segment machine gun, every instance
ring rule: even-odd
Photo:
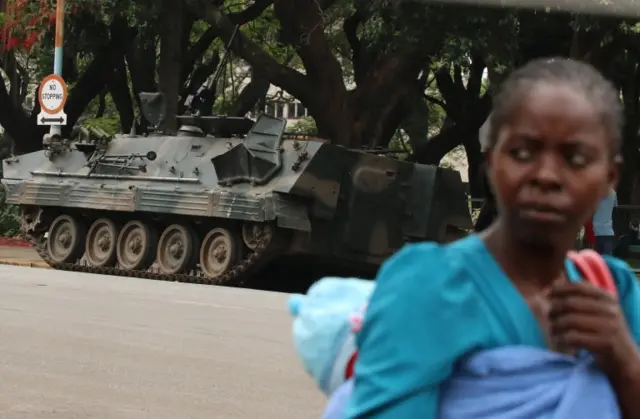
[[[225,53],[214,74],[210,79],[199,88],[195,95],[189,95],[186,99],[184,104],[190,115],[197,116],[206,115],[208,111],[205,106],[207,103],[212,103],[215,98],[215,88],[223,69],[229,59],[230,53],[230,47],[236,36],[239,26],[236,25],[231,37],[225,47]]]

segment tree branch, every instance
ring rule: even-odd
[[[106,93],[107,93],[106,89],[100,93],[99,97],[99,101],[98,108],[94,117],[95,118],[102,118],[104,115],[106,108]]]
[[[395,123],[396,128],[402,121],[402,116],[407,117],[407,112],[397,113],[398,107],[402,107],[402,102],[418,90],[418,86],[424,87],[424,79],[418,79],[418,75],[424,63],[423,55],[411,50],[397,52],[392,52],[384,55],[377,60],[372,68],[353,92],[351,101],[353,105],[355,115],[354,122],[354,129],[361,137],[351,138],[355,146],[364,145],[370,143],[381,145],[386,133],[390,132],[389,123]]]
[[[274,0],[256,0],[253,4],[242,11],[228,14],[228,17],[232,24],[237,25],[242,25],[247,23],[257,18],[270,6],[274,3]]]
[[[183,83],[185,82],[195,65],[195,62],[202,57],[214,41],[219,35],[217,28],[213,27],[209,27],[202,35],[189,49],[186,53],[182,69]]]
[[[184,111],[184,104],[188,96],[192,94],[196,94],[198,90],[206,81],[209,76],[213,73],[220,63],[220,59],[219,52],[217,51],[208,62],[196,67],[192,73],[187,85],[182,87],[180,94],[179,109],[180,113]]]
[[[419,148],[414,150],[414,154],[407,159],[410,161],[424,164],[435,165],[439,165],[443,157],[452,149],[462,144],[462,139],[467,133],[462,124],[455,124],[450,128],[443,130],[437,135],[431,138]]]
[[[235,54],[242,58],[250,65],[255,68],[260,68],[271,83],[285,90],[302,101],[308,100],[312,102],[315,88],[305,75],[279,63],[259,46],[238,31],[230,47]],[[220,38],[226,43],[230,42],[234,32],[235,26],[227,16],[206,0],[184,0],[190,9],[200,18],[219,30]]]
[[[179,127],[176,117],[178,110],[179,93],[183,83],[182,67],[184,48],[184,24],[189,13],[185,9],[184,3],[174,0],[161,0],[162,10],[160,17],[160,22],[163,28],[160,34],[160,58],[158,68],[158,86],[166,101],[165,116],[162,128],[163,132],[170,135],[176,135]]]
[[[438,105],[444,110],[448,113],[447,110],[447,104],[441,100],[429,95],[425,94],[424,93],[424,98],[428,101],[434,104]]]
[[[450,68],[447,64],[436,70],[434,75],[438,89],[447,106],[446,108],[447,112],[447,116],[455,120],[460,116],[458,110],[462,107],[459,106],[460,100],[456,86],[456,85],[450,74]]]
[[[123,133],[129,133],[134,123],[134,114],[133,103],[130,94],[124,56],[124,53],[115,63],[115,67],[107,83],[107,87],[117,109],[120,118],[120,128]]]
[[[22,109],[13,105],[10,95],[5,86],[4,78],[0,75],[0,125],[4,128],[6,132],[15,142],[15,150],[18,154],[37,150],[41,148],[42,138],[38,138],[37,129],[34,129],[35,125],[30,122],[28,117]]]
[[[339,88],[346,93],[346,89],[344,85],[342,67],[332,52],[331,47],[324,33],[324,16],[323,11],[315,0],[278,0],[274,6],[275,13],[279,20],[282,28],[286,35],[290,44],[294,46],[303,63],[307,74],[317,87],[320,83],[323,87]]]
[[[251,80],[242,90],[232,105],[231,115],[239,117],[244,117],[248,112],[252,110],[259,101],[266,96],[269,86],[269,80],[260,74],[259,70],[255,69],[252,73]]]
[[[18,100],[21,105],[24,101],[28,93],[28,87],[30,83],[30,76],[26,68],[23,67],[20,63],[16,61],[17,69],[21,77],[21,83],[19,96]]]
[[[486,64],[482,55],[475,53],[472,56],[472,61],[470,67],[469,77],[467,85],[466,92],[474,97],[479,97],[481,92],[482,82],[482,76],[486,67]]]
[[[361,80],[364,74],[363,62],[363,48],[361,40],[357,36],[357,31],[358,27],[366,18],[366,14],[363,10],[358,9],[349,17],[344,20],[343,29],[346,38],[350,46],[352,54],[351,55],[351,59],[353,66],[355,79],[357,84]]]
[[[458,93],[460,93],[460,90],[464,90],[464,81],[462,75],[462,69],[460,65],[454,65],[454,75],[453,79],[455,83],[456,88],[458,89]]]

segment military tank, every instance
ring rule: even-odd
[[[160,93],[142,93],[143,113],[154,129],[142,136],[134,133],[109,136],[97,129],[77,128],[72,141],[59,136],[45,137],[43,150],[3,160],[3,182],[7,203],[19,206],[22,229],[42,258],[55,269],[209,284],[239,284],[280,255],[305,255],[354,267],[376,267],[406,242],[427,240],[448,241],[473,227],[461,178],[455,170],[405,162],[369,152],[344,148],[319,139],[289,139],[285,134],[286,120],[261,114],[256,121],[246,118],[188,115],[178,117],[180,124],[178,135],[164,135],[160,128],[164,119],[164,99]]]

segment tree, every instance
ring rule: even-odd
[[[480,157],[477,131],[490,112],[492,91],[510,70],[533,58],[552,55],[570,56],[592,62],[620,88],[627,115],[624,150],[628,162],[619,191],[621,201],[631,194],[638,157],[637,143],[639,96],[637,81],[640,46],[635,23],[612,17],[601,18],[562,13],[455,5],[431,5],[395,0],[256,0],[243,4],[222,0],[166,0],[104,1],[72,0],[65,45],[65,77],[72,88],[67,111],[71,122],[100,115],[112,127],[117,124],[122,131],[145,128],[147,123],[140,114],[139,92],[162,91],[170,108],[165,130],[174,133],[177,127],[175,115],[185,111],[185,99],[196,92],[220,68],[204,113],[223,112],[242,117],[263,101],[270,83],[298,98],[309,111],[318,135],[345,147],[388,147],[391,142],[411,151],[410,160],[437,165],[451,150],[463,148],[469,163],[469,177],[473,185]],[[52,34],[47,16],[37,37],[21,36],[22,45],[11,45],[1,61],[7,89],[0,88],[0,123],[16,141],[17,153],[39,149],[44,129],[36,126],[33,117],[39,110],[26,105],[37,82],[51,68]],[[219,66],[227,44],[232,52],[230,61]]]
[[[231,42],[232,50],[254,68],[260,68],[269,81],[298,98],[314,117],[319,134],[337,144],[354,147],[365,145],[386,145],[395,131],[401,118],[396,115],[401,101],[409,90],[415,90],[424,80],[417,77],[424,66],[429,53],[415,43],[408,45],[399,44],[385,50],[363,52],[361,46],[355,46],[354,54],[363,61],[353,66],[357,87],[351,90],[347,89],[342,64],[333,52],[329,40],[324,31],[333,1],[297,0],[280,0],[274,4],[273,9],[280,26],[280,41],[295,50],[303,66],[302,72],[280,63],[250,38],[241,33]],[[215,5],[205,0],[185,0],[192,11],[219,31],[224,42],[230,42],[234,31],[233,22]],[[356,10],[350,24],[354,29],[358,25],[356,13],[365,14]],[[369,66],[364,66],[364,59],[374,62]]]
[[[26,6],[19,22],[11,22],[15,24],[11,29],[12,36],[5,42],[1,64],[9,82],[9,91],[4,83],[0,84],[0,123],[15,143],[15,152],[22,153],[40,149],[43,136],[48,128],[37,126],[36,117],[40,110],[36,100],[31,110],[24,109],[24,100],[27,96],[32,74],[38,76],[34,97],[37,97],[39,80],[48,72],[43,63],[52,64],[53,40],[53,33],[51,29],[55,24],[55,15],[47,8],[48,2],[32,3],[18,2],[17,5]],[[69,98],[65,107],[69,122],[64,132],[68,133],[71,127],[79,118],[90,103],[104,88],[111,81],[113,70],[136,34],[136,29],[129,26],[123,15],[116,15],[109,25],[98,19],[95,3],[80,2],[67,4],[74,13],[69,13],[69,30],[65,45],[63,76],[71,87]],[[90,44],[89,52],[91,57],[82,75],[78,76],[77,69],[83,60],[76,57],[81,53],[78,39],[84,34],[91,38],[100,40]],[[35,56],[40,64],[38,71],[28,68],[30,62]],[[43,8],[49,18],[43,21],[36,10],[38,6]]]
[[[220,45],[215,45],[219,34],[214,30],[197,23],[193,15],[171,2],[160,4],[150,0],[129,1],[111,0],[100,2],[85,0],[67,0],[69,9],[65,23],[65,36],[63,76],[70,88],[69,99],[65,108],[69,122],[62,134],[68,134],[75,123],[97,102],[102,104],[100,116],[104,116],[108,96],[116,111],[121,131],[129,132],[138,118],[137,130],[144,130],[148,124],[140,112],[139,93],[145,91],[161,91],[166,95],[170,114],[165,129],[170,132],[175,131],[175,113],[183,111],[186,96],[195,92],[215,69],[219,61]],[[35,119],[40,110],[37,101],[31,107],[25,102],[34,88],[36,97],[39,80],[51,71],[53,47],[54,5],[51,0],[41,0],[29,2],[19,1],[24,13],[8,27],[4,21],[3,28],[12,35],[5,40],[0,65],[7,77],[0,87],[0,124],[15,141],[15,153],[24,153],[40,149],[43,136],[49,128],[37,126]],[[266,92],[269,84],[256,77],[234,107],[236,113],[247,113]],[[229,18],[240,25],[260,15],[258,7],[229,14]],[[48,18],[43,20],[36,10],[45,10]],[[156,58],[160,41],[160,61]]]

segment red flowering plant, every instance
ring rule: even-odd
[[[34,45],[38,43],[46,32],[54,28],[56,21],[56,0],[7,0],[3,18],[0,22],[0,50],[9,51],[20,49],[29,52],[33,49]],[[69,14],[73,14],[77,11],[79,4],[85,2],[82,0],[65,0],[65,15]]]

